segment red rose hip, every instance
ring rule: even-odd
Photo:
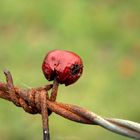
[[[54,51],[50,51],[46,56],[43,62],[42,67],[43,72],[47,80],[51,81],[55,79],[61,84],[65,84],[66,86],[72,84],[78,80],[81,75],[83,71],[83,64],[81,59],[78,55],[74,53],[69,51],[59,50],[52,50]]]

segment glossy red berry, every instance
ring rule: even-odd
[[[74,53],[69,51],[59,50],[52,50],[54,51],[50,51],[46,56],[43,62],[42,67],[43,72],[46,78],[46,79],[50,81],[55,79],[61,84],[65,84],[66,86],[72,84],[78,80],[81,75],[83,71],[83,64],[81,59],[78,55]]]

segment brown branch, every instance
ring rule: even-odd
[[[13,83],[12,77],[9,71],[5,71],[6,79],[7,83],[0,83],[0,98],[13,102],[16,106],[21,107],[27,112],[31,114],[35,114],[39,113],[42,115],[43,131],[44,136],[45,140],[49,140],[49,134],[48,119],[48,115],[51,115],[51,111],[63,117],[72,121],[73,121],[86,124],[99,125],[102,127],[111,131],[131,138],[140,139],[140,124],[134,122],[118,119],[107,118],[103,118],[96,114],[92,112],[82,108],[78,106],[67,104],[59,103],[54,100],[56,100],[57,92],[58,85],[47,85],[41,87],[29,89],[22,89],[14,86]],[[48,90],[52,89],[51,99],[50,97],[49,99]]]

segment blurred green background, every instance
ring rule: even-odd
[[[133,121],[140,122],[140,0],[71,0],[70,1],[62,0],[57,1],[51,0],[0,0],[0,81],[6,81],[2,71],[5,68],[9,69],[13,75],[15,85],[25,88],[32,87],[36,87],[41,85],[48,84],[43,75],[41,69],[41,64],[44,57],[47,52],[54,49],[61,49],[73,51],[81,56],[84,62],[84,72],[81,78],[73,85],[66,87],[62,85],[59,89],[59,94],[58,101],[74,104],[84,107],[102,116],[128,119]],[[11,103],[0,99],[0,140],[28,140],[32,139],[37,140],[42,139],[41,119],[40,115],[31,115],[16,107]],[[126,140],[127,138],[109,132],[99,127],[79,124],[75,123],[53,114],[50,118],[50,131],[52,140],[104,140],[112,139],[110,140]]]

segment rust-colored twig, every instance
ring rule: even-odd
[[[119,119],[111,118],[104,118],[92,112],[78,106],[67,104],[59,103],[54,100],[56,100],[57,92],[58,85],[54,81],[55,85],[48,85],[41,87],[30,89],[22,89],[14,86],[13,83],[12,77],[9,71],[5,70],[7,71],[4,71],[5,75],[6,75],[7,83],[1,83],[0,81],[0,98],[13,102],[16,106],[21,107],[27,112],[31,114],[35,114],[40,113],[42,116],[44,140],[49,140],[50,138],[49,133],[48,116],[52,114],[50,113],[53,112],[67,119],[77,122],[87,124],[98,125],[106,129],[119,134],[122,135],[132,138],[136,139],[140,139],[140,124],[131,121]],[[52,89],[51,97],[49,99],[48,90]]]
[[[43,131],[43,136],[44,140],[50,140],[49,127],[48,120],[48,116],[47,101],[47,95],[46,90],[42,90],[40,94],[40,98],[41,110],[42,117]]]

